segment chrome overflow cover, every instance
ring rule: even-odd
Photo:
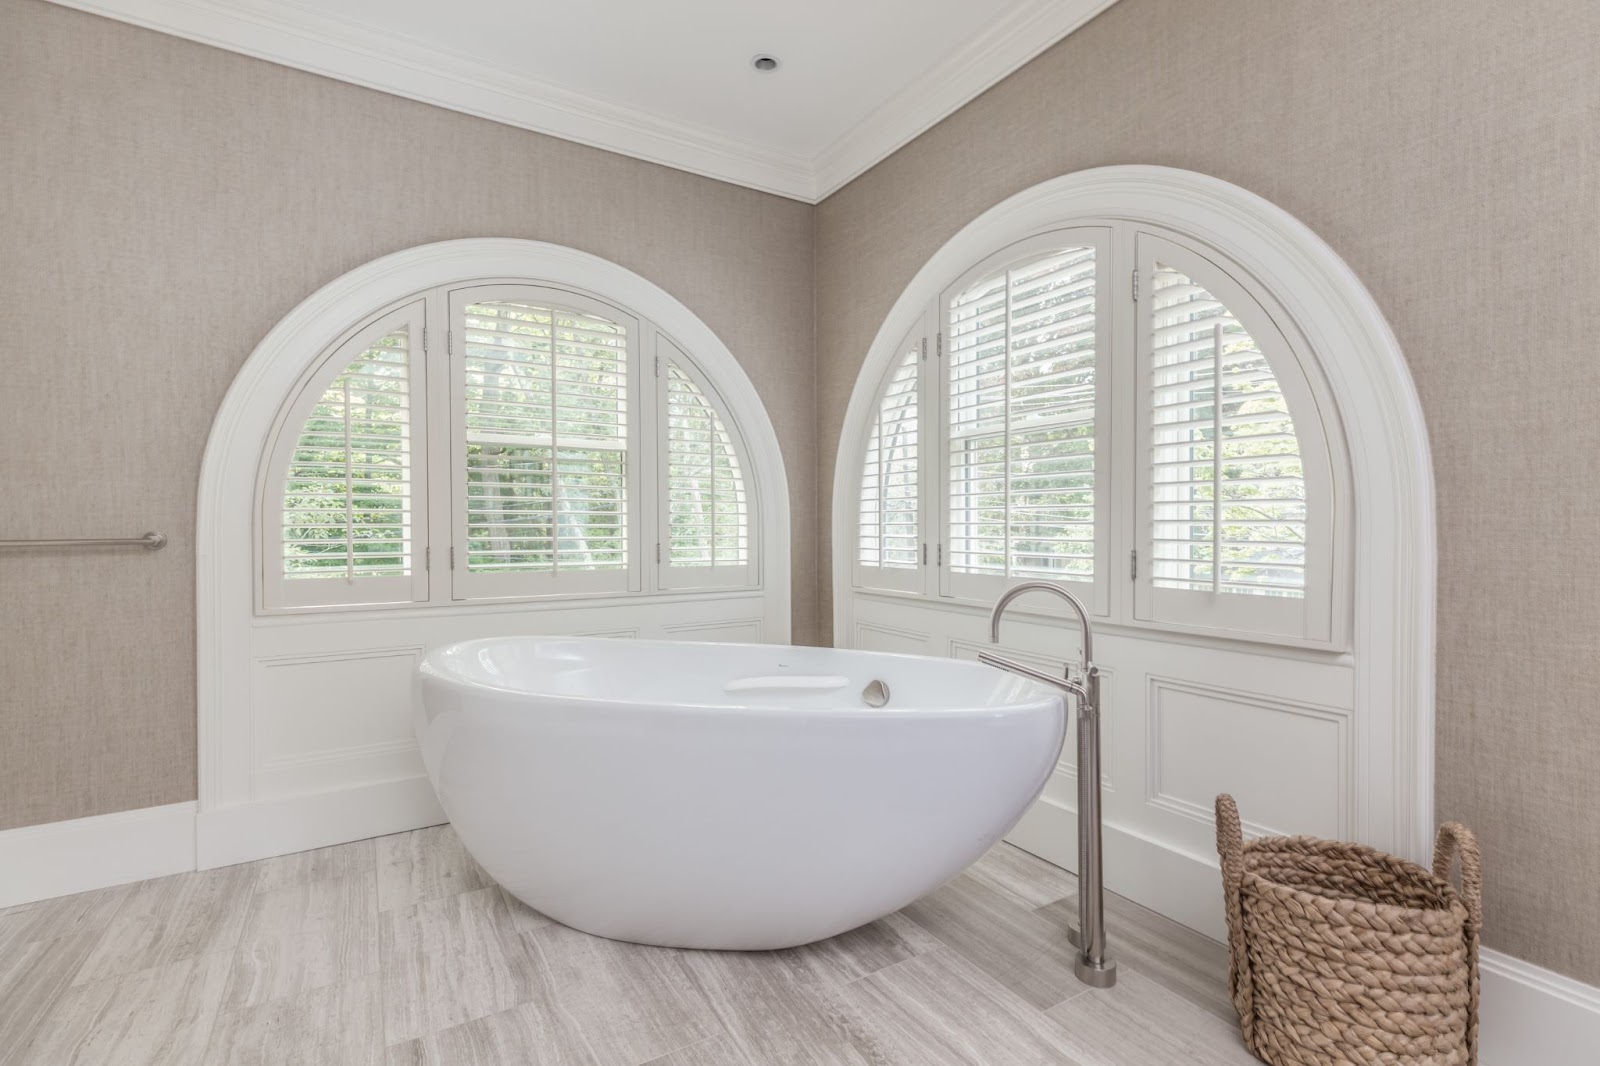
[[[862,699],[867,706],[875,708],[885,706],[890,698],[890,691],[888,685],[880,679],[874,679],[865,686],[862,693]]]

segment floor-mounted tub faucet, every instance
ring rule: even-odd
[[[1077,702],[1078,867],[1079,927],[1068,935],[1078,952],[1074,969],[1079,980],[1095,988],[1111,987],[1116,982],[1116,963],[1106,956],[1103,889],[1099,717],[1100,708],[1099,673],[1092,656],[1092,633],[1088,614],[1079,599],[1056,584],[1041,581],[1021,583],[1008,589],[995,604],[991,617],[991,644],[998,644],[1002,617],[1009,604],[1019,596],[1032,591],[1048,592],[1064,599],[1076,614],[1082,630],[1082,650],[1077,679],[1069,666],[1060,678],[986,650],[977,655],[981,662],[1055,686],[1071,694]]]

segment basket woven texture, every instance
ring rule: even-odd
[[[1471,832],[1457,822],[1439,828],[1432,871],[1362,845],[1299,837],[1272,837],[1243,842],[1238,809],[1229,795],[1216,799],[1217,840],[1223,876],[1230,955],[1230,990],[1247,1048],[1273,1066],[1330,1066],[1350,1064],[1397,1066],[1473,1066],[1477,1063],[1478,961],[1482,882],[1479,849]],[[1448,880],[1456,857],[1460,857],[1461,891]]]

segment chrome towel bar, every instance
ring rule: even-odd
[[[142,546],[150,550],[159,550],[167,544],[167,535],[157,531],[150,531],[139,537],[119,538],[18,539],[0,540],[0,549],[81,547],[100,546]]]

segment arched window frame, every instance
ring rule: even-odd
[[[593,601],[621,603],[636,597],[690,596],[761,591],[771,579],[760,564],[773,531],[765,513],[764,480],[744,435],[743,419],[684,344],[679,344],[651,319],[614,300],[573,285],[527,277],[495,276],[446,284],[415,292],[370,314],[330,344],[313,361],[278,412],[263,451],[256,488],[256,611],[262,614],[464,606],[473,604]],[[459,317],[470,295],[520,293],[570,309],[613,317],[628,328],[628,427],[629,563],[619,581],[588,573],[570,575],[559,584],[540,575],[509,575],[513,580],[468,573],[464,565],[465,493],[464,383]],[[281,553],[284,471],[307,413],[360,349],[401,315],[413,322],[413,486],[412,573],[406,580],[363,578],[350,582],[284,579]],[[651,475],[665,455],[665,363],[669,352],[718,411],[739,456],[748,510],[749,557],[743,565],[673,569],[667,560],[665,515],[657,500],[666,494]]]
[[[1350,523],[1346,624],[1353,704],[1359,711],[1361,741],[1353,749],[1355,779],[1362,783],[1351,823],[1360,840],[1424,861],[1432,845],[1437,548],[1432,465],[1425,420],[1403,351],[1377,302],[1337,252],[1287,210],[1239,186],[1205,174],[1157,165],[1118,165],[1081,170],[1023,189],[967,222],[910,275],[865,354],[841,428],[833,480],[831,533],[836,559],[851,551],[859,470],[853,467],[874,393],[892,360],[896,341],[951,278],[997,247],[1072,219],[1121,219],[1172,228],[1220,249],[1253,278],[1272,278],[1274,292],[1317,361],[1337,411],[1346,449],[1345,519]],[[895,602],[874,591],[853,587],[846,570],[834,575],[833,632],[843,646],[926,643],[916,623],[885,618]],[[905,602],[945,608],[954,616],[983,617],[988,608],[917,600]]]
[[[898,591],[934,602],[985,606],[1009,585],[1034,577],[1005,578],[952,573],[947,565],[950,533],[949,405],[951,374],[944,342],[951,299],[988,276],[1029,262],[1066,243],[1095,243],[1105,270],[1097,270],[1096,447],[1109,446],[1105,464],[1096,459],[1095,574],[1093,582],[1066,581],[1062,585],[1081,596],[1102,624],[1336,651],[1350,648],[1352,547],[1348,458],[1336,410],[1315,354],[1279,300],[1243,267],[1196,235],[1139,220],[1092,215],[1068,216],[1038,226],[1032,233],[983,254],[943,285],[935,302],[921,310],[917,318],[932,334],[939,365],[923,377],[923,497],[934,497],[931,517],[925,501],[922,529],[935,572],[918,587]],[[1148,562],[1152,557],[1147,398],[1147,303],[1139,303],[1137,285],[1149,293],[1150,274],[1138,251],[1141,234],[1175,243],[1204,262],[1261,333],[1274,338],[1268,358],[1281,383],[1294,394],[1291,403],[1297,433],[1308,445],[1307,486],[1317,499],[1311,565],[1305,597],[1288,604],[1245,595],[1169,596],[1152,587]],[[854,466],[859,471],[867,432],[857,427]],[[874,591],[856,567],[855,587]],[[892,367],[879,378],[880,398],[892,374]],[[858,512],[851,511],[851,530],[859,528]]]

